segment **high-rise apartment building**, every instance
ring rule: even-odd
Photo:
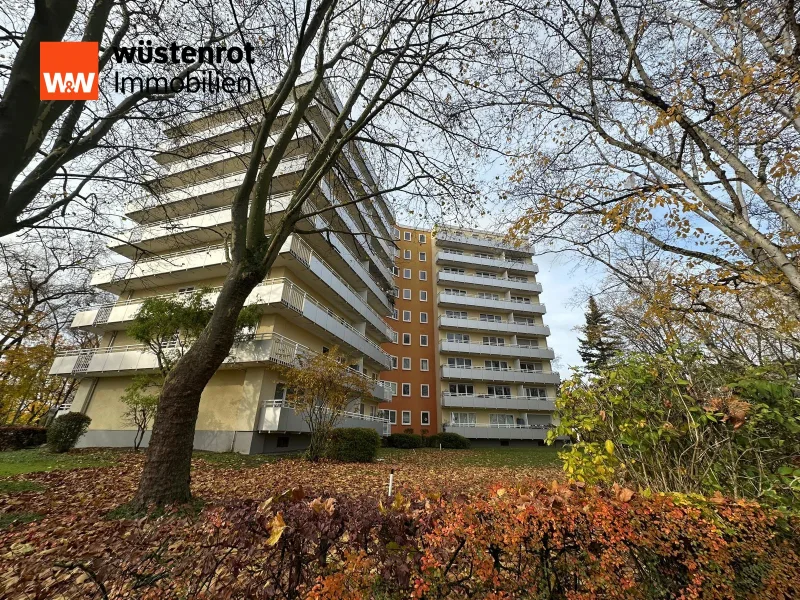
[[[309,203],[309,212],[333,206],[332,210],[303,219],[284,245],[268,276],[251,294],[246,303],[257,305],[263,312],[255,335],[238,341],[202,395],[195,439],[196,448],[254,453],[296,448],[305,443],[307,428],[286,399],[286,391],[272,365],[293,363],[298,353],[324,352],[335,345],[356,358],[351,366],[373,382],[374,402],[349,406],[343,426],[373,427],[383,434],[388,425],[379,414],[378,403],[391,401],[390,389],[379,380],[379,373],[391,368],[391,358],[379,345],[394,339],[395,332],[384,318],[391,313],[394,256],[392,211],[381,196],[360,204],[342,204],[376,189],[375,174],[358,146],[343,154],[339,168],[320,183]],[[85,446],[129,446],[133,441],[133,429],[121,419],[126,407],[119,400],[135,375],[156,370],[156,356],[125,333],[146,297],[163,295],[173,297],[206,287],[213,303],[229,267],[224,241],[230,232],[230,203],[243,178],[255,130],[248,122],[257,121],[257,103],[189,121],[168,132],[169,141],[155,156],[160,174],[151,184],[162,193],[145,197],[127,207],[127,216],[136,223],[125,241],[110,248],[129,261],[94,272],[92,284],[119,296],[116,302],[77,313],[71,326],[101,333],[101,348],[62,353],[55,361],[50,373],[81,378],[78,392],[69,410],[84,412],[93,419],[89,431],[80,443]],[[313,128],[324,132],[333,117],[326,108],[339,105],[329,90],[325,98],[308,109],[306,119],[275,175],[265,223],[266,230],[279,219],[316,143]],[[274,125],[278,132],[286,114]]]
[[[396,297],[393,324],[399,339],[382,346],[392,357],[393,369],[380,377],[391,382],[394,401],[388,410],[394,433],[412,429],[418,433],[423,429],[454,431],[480,444],[541,443],[551,423],[558,376],[552,369],[553,350],[546,345],[550,329],[543,324],[544,305],[538,301],[543,287],[536,280],[537,267],[532,260],[532,248],[508,244],[500,234],[457,228],[443,228],[433,232],[399,225],[395,232],[399,250],[395,272]]]

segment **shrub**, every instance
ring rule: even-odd
[[[329,439],[327,450],[327,457],[342,462],[372,462],[376,458],[378,449],[381,445],[381,438],[374,429],[366,428],[342,428],[333,430]]]
[[[73,448],[79,439],[86,431],[91,422],[91,418],[84,414],[76,412],[71,412],[57,417],[47,429],[47,442],[49,449],[53,452],[60,453],[65,452]]]
[[[390,447],[405,449],[409,449],[422,448],[424,445],[424,441],[421,435],[403,433],[401,434],[393,434],[389,436],[388,441]]]
[[[470,449],[470,440],[458,434],[450,432],[443,432],[434,435],[428,438],[428,444],[430,447],[437,448],[441,447],[447,449]]]
[[[40,446],[45,443],[47,434],[47,429],[43,427],[23,426],[5,426],[0,428],[0,451],[11,450],[15,450]]]
[[[414,434],[414,429],[412,428],[405,428],[403,431],[403,433],[408,434]]]

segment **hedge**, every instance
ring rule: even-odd
[[[47,434],[47,429],[43,427],[25,426],[4,426],[0,428],[0,451],[11,450],[16,450],[40,446],[45,443]]]
[[[381,445],[381,438],[374,429],[366,428],[340,428],[334,429],[330,437],[326,454],[328,458],[343,462],[373,462]]]
[[[400,433],[396,434],[393,434],[388,437],[388,445],[391,447],[403,449],[411,449],[422,448],[424,445],[424,440],[421,435],[413,434]]]
[[[458,434],[450,432],[444,432],[433,435],[428,440],[428,445],[433,448],[437,448],[441,447],[447,449],[470,449],[470,440]]]
[[[47,443],[50,450],[56,453],[62,453],[74,448],[78,440],[86,431],[91,422],[91,418],[84,414],[76,412],[70,412],[56,418],[49,426],[47,432]]]

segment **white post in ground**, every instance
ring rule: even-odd
[[[391,469],[389,479],[388,492],[388,496],[391,497],[393,492],[393,487],[394,469]]]

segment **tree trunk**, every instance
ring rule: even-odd
[[[134,507],[143,508],[152,503],[162,504],[191,501],[190,473],[194,434],[202,391],[228,355],[234,341],[237,319],[248,295],[263,277],[254,271],[246,271],[232,266],[209,322],[196,341],[178,362],[166,378],[159,400],[152,434],[138,490],[133,501]]]

